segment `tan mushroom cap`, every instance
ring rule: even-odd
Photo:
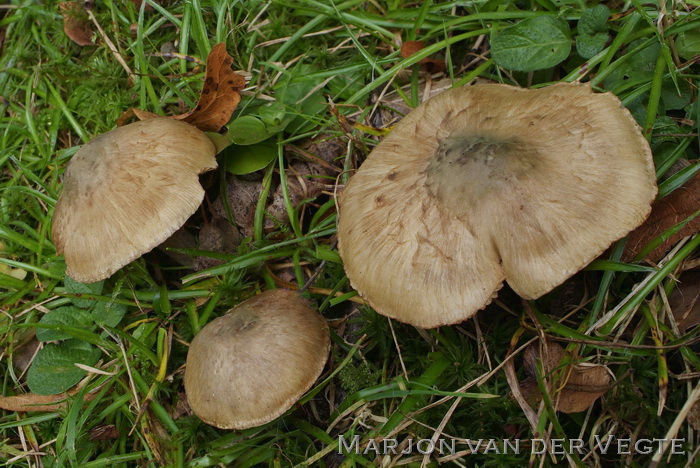
[[[312,386],[322,372],[328,357],[330,342],[328,327],[325,320],[313,310],[298,293],[287,290],[270,290],[240,304],[226,314],[209,323],[196,335],[189,348],[184,382],[189,405],[197,416],[208,424],[225,429],[242,429],[262,425],[282,415]]]
[[[54,210],[53,225],[53,238],[58,253],[65,256],[68,275],[75,280],[86,283],[95,282],[106,278],[122,267],[160,244],[179,228],[198,208],[204,198],[204,191],[199,182],[198,174],[217,168],[214,143],[202,132],[188,124],[167,118],[154,118],[120,127],[99,136],[84,145],[73,157],[65,173],[63,191]]]
[[[339,249],[351,284],[379,313],[419,327],[428,328],[461,322],[489,304],[505,280],[521,296],[531,300],[548,292],[600,255],[609,245],[645,221],[657,191],[651,151],[632,116],[612,93],[594,94],[588,85],[559,84],[532,91],[504,85],[480,85],[448,90],[410,112],[374,150],[347,185],[340,198]]]

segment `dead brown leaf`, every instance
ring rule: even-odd
[[[207,59],[205,79],[196,108],[188,112],[170,117],[178,120],[182,120],[206,132],[217,132],[228,122],[241,99],[240,91],[245,87],[245,78],[241,75],[235,73],[231,67],[233,63],[233,59],[226,51],[225,43],[220,43],[213,47]],[[134,117],[143,120],[159,116],[136,108],[132,108],[122,113],[117,122],[118,127],[123,125]]]
[[[403,41],[400,52],[403,58],[407,58],[416,53],[424,48],[424,41]]]
[[[177,403],[172,413],[172,419],[176,420],[183,417],[193,415],[192,411],[187,400],[185,392],[178,392],[178,398]]]
[[[606,366],[599,365],[581,364],[560,368],[560,364],[565,355],[564,349],[556,343],[548,343],[543,347],[544,358],[540,357],[539,345],[535,344],[529,347],[524,353],[524,369],[528,377],[520,382],[520,390],[526,400],[533,405],[537,404],[541,399],[541,394],[537,385],[536,372],[537,361],[542,362],[542,367],[545,373],[545,377],[550,378],[556,373],[561,376],[556,383],[558,387],[554,389],[551,396],[556,409],[564,413],[574,413],[587,410],[601,396],[610,388],[610,376]],[[556,389],[560,389],[557,394]]]
[[[682,274],[676,288],[668,295],[668,302],[679,329],[680,333],[686,333],[687,331],[700,323],[700,271],[687,271]]]
[[[122,126],[126,124],[134,118],[138,118],[138,120],[146,120],[151,118],[160,117],[159,115],[146,111],[136,108],[130,108],[123,112],[117,120],[117,126]]]
[[[240,92],[245,86],[245,78],[232,70],[233,59],[226,51],[225,43],[218,43],[211,51],[207,59],[205,80],[197,106],[191,112],[172,117],[178,120],[183,120],[203,131],[218,132],[230,119],[241,98]]]
[[[687,418],[688,423],[692,426],[695,431],[700,431],[700,401],[696,401],[693,405],[688,413]]]
[[[64,25],[64,32],[72,41],[81,46],[95,45],[91,40],[93,31],[89,22],[87,14],[84,8],[77,2],[59,2],[59,8],[63,17]]]
[[[446,64],[444,60],[437,60],[426,57],[418,62],[423,69],[431,73],[438,73],[444,71],[446,68]],[[407,58],[416,53],[424,48],[424,41],[404,41],[402,44],[400,53],[403,58]]]
[[[680,223],[700,210],[700,174],[698,174],[681,187],[675,190],[665,197],[653,203],[651,214],[643,224],[629,234],[627,244],[622,259],[627,262],[632,260],[652,241],[658,237],[665,231]],[[645,257],[653,262],[658,262],[668,251],[672,246],[685,237],[697,233],[700,229],[700,215],[689,222],[676,233],[667,239]]]
[[[226,197],[232,219],[236,224],[240,232],[246,237],[254,235],[254,221],[256,208],[262,189],[262,185],[261,181],[255,180],[246,180],[235,176],[231,174],[226,178],[226,192],[221,194],[213,204],[213,215],[221,219],[228,219],[228,213],[222,197]]]
[[[115,425],[111,424],[107,425],[99,425],[95,427],[89,431],[89,436],[90,440],[111,440],[119,438],[119,432]]]
[[[144,0],[131,0],[135,5],[137,8],[141,8],[143,1]],[[151,5],[147,4],[146,3],[145,9],[147,10],[151,10],[153,9]]]
[[[198,238],[199,244],[198,248],[201,250],[227,254],[235,254],[239,246],[241,237],[239,231],[224,217],[217,216],[214,212],[211,221],[203,225],[199,232]],[[199,256],[194,259],[193,268],[196,272],[224,263],[223,260],[203,256]]]

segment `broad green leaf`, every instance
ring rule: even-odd
[[[258,112],[260,118],[267,127],[280,127],[286,116],[286,108],[281,102],[272,102],[261,106]]]
[[[217,153],[220,153],[233,143],[228,139],[228,133],[222,134],[217,133],[213,132],[205,132],[208,138],[214,143]]]
[[[77,363],[89,366],[95,366],[100,356],[100,351],[88,343],[73,338],[57,344],[51,343],[44,346],[37,354],[27,374],[27,381],[30,391],[42,395],[50,395],[63,392],[71,388],[85,376],[87,372],[74,365]]]
[[[94,295],[98,295],[102,292],[104,281],[100,281],[95,283],[81,283],[74,280],[68,276],[65,276],[64,281],[64,285],[67,293],[75,294],[79,297],[71,298],[72,303],[80,308],[89,309],[94,303],[94,301],[90,299],[82,299],[78,296],[85,294]]]
[[[653,75],[654,70],[657,58],[660,51],[660,44],[654,43],[638,52],[629,58],[611,73],[604,81],[604,87],[610,90],[614,90],[623,83],[638,83],[650,81]],[[633,50],[640,45],[645,39],[640,39],[630,43],[627,47],[627,50]]]
[[[606,33],[608,30],[607,21],[611,12],[609,8],[606,5],[600,4],[594,7],[586,9],[582,14],[578,22],[577,26],[579,34],[594,35],[598,33]]]
[[[271,141],[268,141],[252,145],[242,146],[231,146],[227,152],[225,163],[226,170],[236,175],[244,175],[264,168],[272,161],[277,158],[278,152],[277,144]]]
[[[524,72],[553,67],[566,59],[571,51],[570,30],[566,22],[557,19],[551,16],[540,16],[523,20],[514,25],[501,30],[492,35],[491,42],[492,57],[498,65],[507,69]]]
[[[94,322],[101,325],[107,325],[111,327],[116,327],[122,319],[128,310],[125,305],[112,302],[97,301],[90,311],[91,317]]]
[[[94,324],[90,314],[84,310],[74,306],[67,306],[58,308],[47,313],[39,320],[39,324],[50,325],[60,325],[78,328],[82,328],[91,329]],[[59,330],[42,328],[36,328],[36,338],[41,342],[69,339],[73,337]]]
[[[700,55],[700,30],[695,29],[683,32],[684,33],[679,34],[675,42],[676,49],[679,55],[688,61],[697,55]]]
[[[662,84],[661,97],[664,109],[667,110],[677,110],[682,109],[689,104],[692,98],[692,94],[690,86],[686,80],[679,80],[678,89],[670,79]]]
[[[234,120],[229,126],[228,135],[229,139],[236,145],[250,145],[258,143],[268,138],[269,136],[266,125],[258,118],[253,116],[247,115]]]
[[[345,99],[349,98],[362,89],[363,85],[368,77],[366,71],[362,70],[361,72],[356,72],[348,74],[337,74],[327,85],[329,94],[335,98],[340,99]]]
[[[294,118],[284,130],[291,133],[302,133],[308,125],[313,126],[310,121],[313,117],[324,115],[326,108],[326,101],[321,90],[316,88],[323,82],[323,78],[312,75],[318,70],[304,64],[301,64],[288,72],[274,87],[277,100],[285,105],[289,116]]]
[[[576,43],[577,53],[583,58],[588,59],[594,56],[604,49],[608,39],[608,34],[603,32],[592,35],[586,34],[582,34],[576,37]]]
[[[308,97],[302,104],[299,113],[291,122],[287,127],[286,130],[291,133],[300,133],[306,130],[305,126],[314,127],[318,124],[313,122],[313,117],[320,117],[324,115],[326,111],[326,101],[323,95],[319,92]]]

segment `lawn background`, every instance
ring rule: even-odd
[[[128,1],[99,0],[92,9],[95,46],[80,47],[68,39],[57,3],[14,0],[0,7],[0,109],[0,264],[13,268],[0,276],[0,367],[3,396],[29,392],[20,365],[44,315],[61,307],[108,308],[115,323],[87,323],[85,327],[55,326],[78,349],[99,351],[96,369],[60,410],[44,412],[4,412],[0,418],[0,460],[9,466],[366,466],[454,462],[466,466],[551,466],[550,456],[466,454],[425,457],[418,454],[375,458],[372,453],[338,455],[338,437],[431,438],[439,427],[446,437],[478,439],[534,438],[527,417],[512,398],[503,368],[511,361],[522,379],[522,349],[543,335],[567,347],[574,361],[609,365],[616,383],[587,413],[557,414],[550,405],[535,406],[537,430],[542,437],[591,439],[594,435],[661,439],[670,431],[686,439],[686,455],[664,458],[663,466],[685,466],[695,455],[698,434],[684,420],[698,377],[697,332],[676,336],[663,298],[673,290],[682,270],[693,266],[699,237],[684,243],[658,265],[619,263],[623,242],[616,244],[604,258],[528,307],[507,289],[491,307],[460,325],[425,331],[390,321],[355,301],[336,252],[333,189],[299,208],[284,198],[293,220],[264,230],[265,203],[256,203],[253,233],[225,263],[200,274],[166,265],[161,254],[145,256],[92,290],[68,281],[50,238],[51,217],[67,162],[81,144],[114,127],[120,114],[131,106],[169,116],[194,106],[204,74],[202,63],[213,45],[225,41],[236,67],[250,79],[235,117],[259,114],[260,105],[273,99],[286,103],[296,125],[272,135],[276,157],[261,173],[261,184],[286,179],[291,148],[311,138],[337,141],[345,150],[336,163],[345,171],[336,180],[341,186],[386,132],[399,111],[415,107],[432,88],[491,81],[526,86],[580,80],[620,96],[650,140],[665,195],[698,173],[700,109],[697,98],[700,17],[694,2],[608,2],[613,15],[604,22],[606,39],[587,61],[580,54],[581,16],[596,3],[571,1],[311,1],[145,1],[143,9]],[[300,285],[319,272],[306,296],[316,303],[334,331],[331,355],[325,374],[298,408],[262,427],[235,433],[211,428],[183,409],[182,373],[188,344],[198,329],[243,299],[279,284],[270,271],[289,264],[291,282]],[[567,37],[557,45],[561,59],[543,69],[520,71],[531,59],[544,60],[547,56],[493,58],[490,35],[526,20],[554,17]],[[652,455],[588,455],[587,459],[558,457],[560,465],[647,466]],[[417,62],[428,57],[445,61],[446,72],[429,75]],[[401,57],[400,41],[423,40],[426,47],[408,58]],[[220,169],[210,180],[210,197],[225,191],[226,173]],[[662,176],[680,159],[690,163],[670,180]],[[42,384],[50,387],[59,377],[50,374]]]

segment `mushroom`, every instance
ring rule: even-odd
[[[184,380],[188,403],[196,415],[206,423],[224,429],[243,429],[264,424],[283,414],[310,388],[322,372],[328,356],[330,342],[327,324],[298,293],[279,289],[267,291],[240,304],[224,315],[207,324],[195,337],[189,349]]]
[[[350,284],[381,314],[425,329],[463,321],[490,303],[505,280],[522,298],[535,299],[552,290],[603,252],[609,245],[645,221],[657,191],[651,151],[632,116],[612,93],[595,94],[589,85],[559,84],[534,90],[491,84],[452,89],[432,98],[408,114],[374,150],[341,193],[338,231],[340,252]]]
[[[203,132],[185,123],[167,118],[153,118],[114,129],[86,143],[73,157],[65,173],[63,191],[55,207],[53,219],[53,239],[58,253],[65,256],[68,275],[79,282],[89,283],[105,279],[122,267],[163,242],[180,227],[197,209],[203,200],[204,192],[197,175],[217,168],[214,145]]]

